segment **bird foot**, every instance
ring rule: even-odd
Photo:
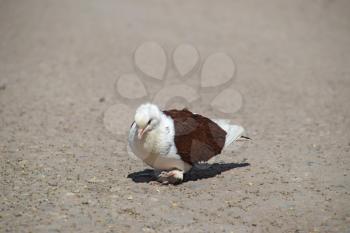
[[[173,170],[169,171],[162,171],[158,177],[158,181],[163,184],[167,185],[168,184],[178,184],[182,182],[183,178],[183,171],[177,170]]]

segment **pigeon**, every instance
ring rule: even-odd
[[[187,109],[178,110],[174,109],[161,111],[155,104],[147,103],[139,106],[136,111],[133,122],[130,128],[128,139],[128,146],[135,155],[158,172],[158,182],[166,184],[174,184],[181,183],[184,177],[184,173],[188,172],[195,164],[207,161],[219,154],[228,146],[241,137],[248,139],[248,137],[243,136],[244,130],[242,126],[230,124],[228,120],[218,119],[220,120],[211,119],[192,112]]]

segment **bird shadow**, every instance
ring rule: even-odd
[[[249,166],[251,165],[248,163],[218,163],[210,164],[204,163],[206,164],[202,164],[196,165],[188,172],[184,174],[184,178],[182,183],[184,183],[190,181],[194,181],[202,179],[206,179],[214,177],[224,172],[232,169]],[[157,177],[154,170],[150,169],[144,169],[146,170],[130,173],[127,177],[131,179],[136,183],[148,183],[152,181],[157,181]]]

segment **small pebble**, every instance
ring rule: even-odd
[[[0,84],[0,91],[3,90],[7,89],[6,88],[6,84]]]

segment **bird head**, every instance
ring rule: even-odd
[[[142,139],[143,135],[148,132],[154,129],[159,125],[161,117],[161,112],[157,106],[153,104],[148,103],[140,105],[136,111],[135,117],[134,119],[138,129],[138,139]]]

